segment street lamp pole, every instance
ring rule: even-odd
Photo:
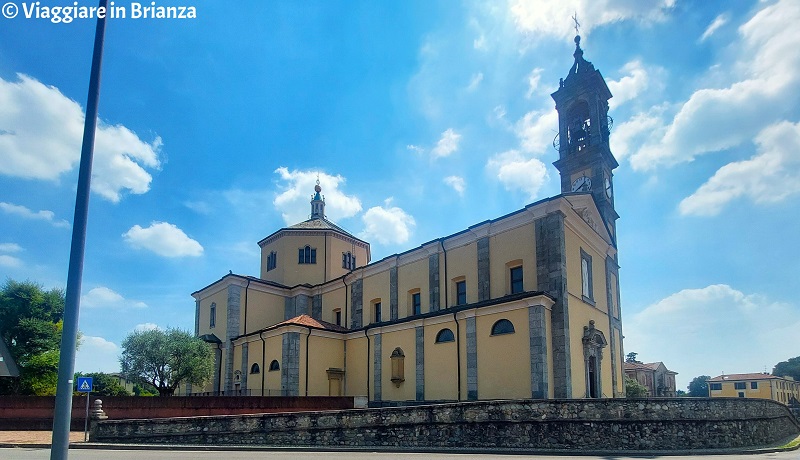
[[[99,98],[101,68],[106,21],[106,15],[98,15],[91,69],[78,181],[65,302],[65,307],[60,354],[50,460],[66,460],[68,455],[72,402],[74,367],[77,343],[78,324],[88,211],[91,174]],[[107,0],[99,0],[99,6],[107,14]]]

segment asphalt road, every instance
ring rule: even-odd
[[[463,460],[472,458],[513,460],[520,459],[551,460],[566,460],[570,456],[538,456],[516,455],[470,454],[392,453],[358,452],[323,452],[319,453],[291,451],[276,452],[272,451],[212,451],[120,450],[74,449],[69,451],[69,460],[126,460],[130,459],[209,460],[249,460],[253,459],[266,460],[308,460],[331,459],[335,460],[358,459],[388,459],[415,460],[429,459],[452,460]],[[48,460],[50,453],[50,449],[18,448],[0,448],[0,460]],[[800,460],[800,451],[752,455],[715,455],[712,460]],[[702,456],[662,456],[638,457],[610,456],[580,456],[580,460],[621,460],[643,458],[673,460],[684,460],[706,458]]]

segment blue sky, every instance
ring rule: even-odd
[[[799,355],[800,304],[797,294],[800,218],[800,37],[794,29],[800,18],[798,1],[589,0],[369,2],[198,2],[158,1],[157,5],[195,6],[197,19],[118,19],[108,20],[80,320],[84,339],[75,370],[116,370],[121,339],[137,328],[174,326],[193,329],[194,302],[189,294],[229,272],[259,275],[258,241],[280,227],[307,219],[313,184],[319,173],[330,219],[370,242],[374,261],[560,192],[552,141],[558,125],[551,94],[572,64],[574,28],[570,17],[577,11],[585,56],[602,72],[611,90],[612,150],[620,163],[615,176],[625,348],[646,362],[661,361],[678,373],[679,388],[698,375],[770,370],[775,363]],[[79,18],[68,24],[25,18],[22,12],[15,19],[0,18],[0,277],[35,280],[48,288],[65,286],[94,21]],[[73,5],[43,0],[41,6]],[[130,11],[131,1],[115,1]]]

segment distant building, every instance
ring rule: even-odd
[[[19,370],[9,350],[3,340],[0,337],[0,377],[19,377]]]
[[[765,373],[747,373],[743,374],[724,374],[708,380],[709,392],[709,397],[733,397],[750,398],[771,399],[786,404],[796,405],[800,400],[800,382],[796,381],[790,377],[780,377]]]
[[[627,377],[636,381],[647,388],[650,396],[663,397],[674,397],[677,395],[676,391],[675,376],[678,373],[667,369],[663,362],[646,363],[638,363],[624,362],[624,372]]]
[[[415,401],[624,397],[622,327],[620,311],[613,173],[618,164],[610,150],[608,104],[611,94],[601,74],[585,59],[576,36],[575,63],[552,96],[559,116],[559,135],[554,143],[560,158],[554,164],[560,173],[561,193],[498,218],[481,222],[413,249],[372,262],[370,245],[327,219],[321,184],[315,186],[309,220],[278,230],[261,240],[261,273],[259,277],[228,274],[195,292],[195,331],[215,352],[214,380],[204,387],[182,388],[180,393],[199,393],[304,396],[366,395],[371,403]]]

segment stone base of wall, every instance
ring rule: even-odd
[[[736,398],[659,398],[661,399],[549,400],[485,401],[421,406],[322,412],[204,417],[151,420],[111,420],[98,423],[92,440],[96,442],[123,443],[244,445],[295,446],[358,448],[365,447],[428,448],[588,450],[649,450],[748,448],[775,445],[800,434],[800,426],[786,407],[774,401]]]

